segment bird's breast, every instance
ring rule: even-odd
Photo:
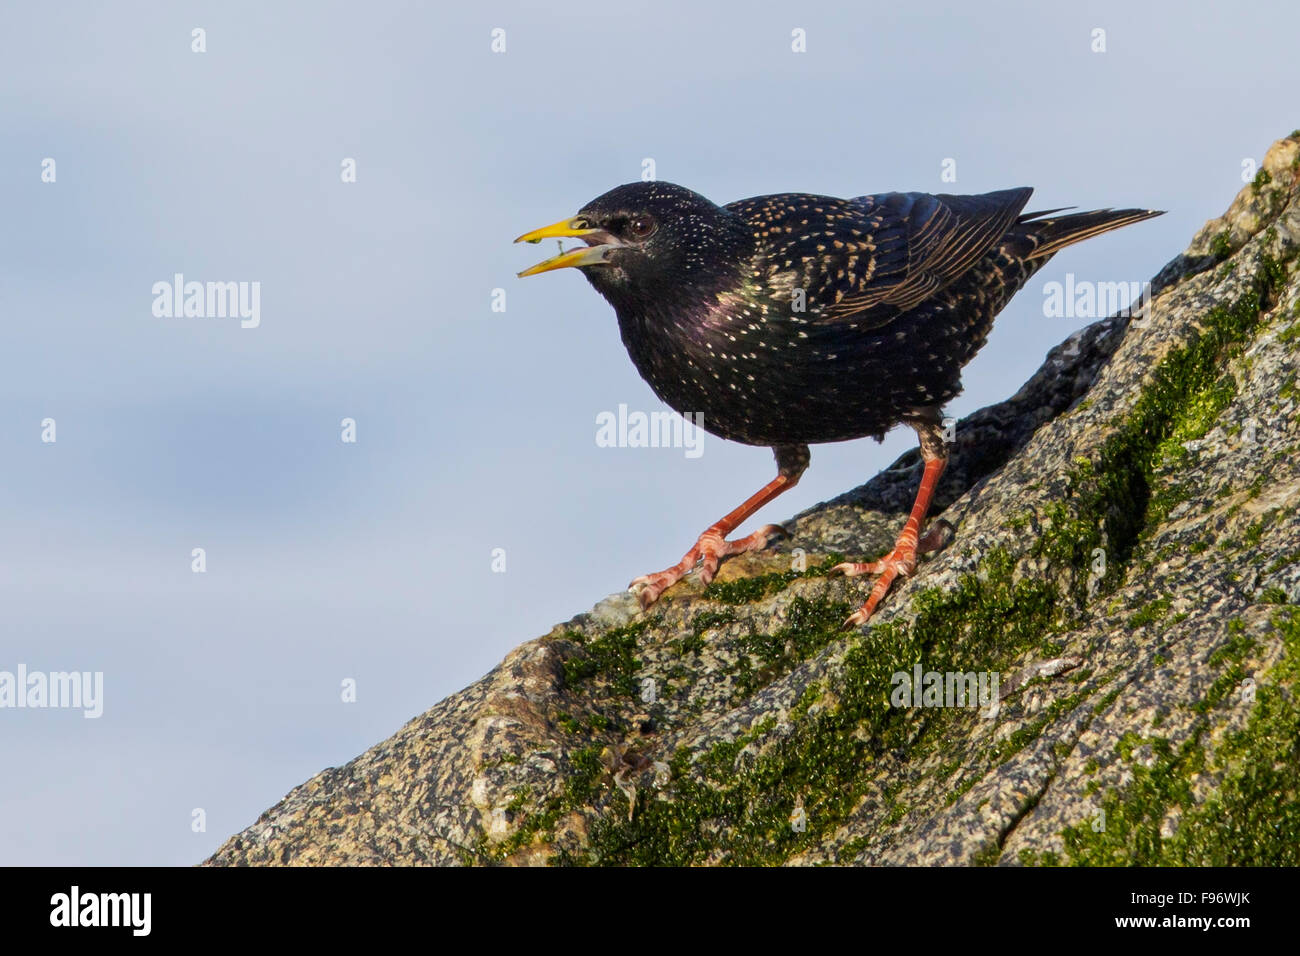
[[[682,414],[701,415],[705,429],[723,438],[754,445],[830,442],[881,435],[897,422],[900,410],[935,400],[933,377],[913,361],[905,341],[892,335],[873,335],[849,326],[817,323],[817,313],[802,315],[779,311],[771,302],[729,301],[724,295],[716,307],[673,314],[643,312],[619,315],[621,337],[639,373],[663,401]]]

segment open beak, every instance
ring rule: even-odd
[[[521,235],[514,242],[536,243],[549,238],[581,238],[588,245],[563,252],[519,273],[520,278],[568,267],[579,267],[605,264],[608,253],[619,245],[613,235],[600,229],[587,226],[586,221],[579,217],[561,221]]]

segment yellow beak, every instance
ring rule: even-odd
[[[583,247],[563,252],[519,273],[518,277],[525,277],[563,268],[602,264],[613,245],[601,245]],[[532,231],[518,237],[515,242],[536,243],[549,238],[561,238],[580,237],[602,232],[599,228],[589,227],[579,218],[564,220]]]

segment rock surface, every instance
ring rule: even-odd
[[[838,625],[870,585],[825,574],[837,556],[883,554],[900,528],[920,476],[915,452],[861,487],[797,516],[777,551],[732,560],[707,590],[688,577],[644,616],[630,595],[617,595],[514,651],[494,670],[346,765],[319,773],[218,849],[208,865],[567,863],[624,864],[1300,864],[1300,392],[1299,131],[1271,148],[1258,178],[1153,281],[1154,300],[1146,316],[1102,320],[1066,340],[1013,398],[956,424],[954,456],[932,513],[955,526],[955,540],[894,589],[866,631],[843,633]],[[900,677],[921,673],[999,676],[983,700],[918,694],[922,706],[899,706]]]

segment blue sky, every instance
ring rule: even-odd
[[[1199,3],[908,3],[406,4],[376,3],[6,4],[0,15],[0,450],[0,669],[103,671],[105,713],[0,709],[0,863],[193,864],[320,768],[341,764],[489,669],[512,647],[680,556],[699,531],[772,476],[771,452],[707,439],[698,459],[675,449],[597,447],[598,413],[662,408],[624,354],[612,312],[575,272],[516,280],[546,249],[510,245],[515,235],[567,215],[654,160],[658,174],[722,202],[777,190],[852,195],[896,189],[972,192],[1032,184],[1031,207],[1132,205],[1169,209],[1169,215],[1063,252],[1006,308],[951,414],[1006,398],[1083,319],[1044,318],[1042,286],[1068,273],[1097,281],[1146,280],[1240,189],[1242,165],[1294,126],[1296,8]],[[803,483],[757,520],[773,522],[864,481],[915,441],[899,431],[886,440],[817,447]],[[193,280],[260,282],[262,321],[153,317],[151,287],[178,272]],[[342,418],[356,419],[358,442],[340,442]],[[343,158],[356,159],[357,182],[340,182]],[[194,547],[206,549],[207,573],[191,573]],[[57,443],[41,442],[43,419],[57,420]],[[807,53],[791,52],[792,29],[806,30]],[[356,680],[357,702],[340,702],[341,681]],[[506,573],[492,572],[492,548],[506,549]],[[206,53],[191,52],[193,28],[206,30]],[[491,30],[505,29],[506,52],[491,52]],[[956,159],[957,182],[939,180],[946,158]],[[1106,30],[1106,52],[1091,52],[1093,29]],[[41,182],[43,159],[56,160],[56,182]],[[490,310],[496,288],[506,289],[506,312]],[[190,828],[195,807],[206,811],[206,831]]]

